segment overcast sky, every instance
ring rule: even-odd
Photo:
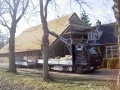
[[[83,4],[81,6],[75,2],[73,2],[75,0],[71,0],[72,2],[72,3],[70,6],[70,0],[56,0],[57,8],[54,8],[54,7],[53,3],[51,2],[52,4],[49,4],[48,11],[48,21],[56,18],[59,17],[76,12],[78,15],[79,17],[83,10],[88,14],[88,15],[92,24],[92,26],[94,26],[96,21],[99,20],[103,23],[102,24],[108,23],[115,22],[114,13],[112,9],[113,3],[114,5],[113,0],[83,0],[81,1],[88,2],[87,5]],[[18,24],[17,29],[16,36],[20,34],[21,32],[27,28],[31,27],[35,25],[40,24],[40,20],[39,13],[38,13],[35,15],[30,14],[32,15],[27,17],[31,17],[30,18],[28,22],[25,21],[27,20],[22,19]],[[29,25],[28,23],[29,22]]]

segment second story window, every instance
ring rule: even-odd
[[[94,34],[95,39],[98,40],[99,40],[99,36],[97,32],[96,34]]]
[[[94,40],[95,38],[93,33],[89,33],[88,36],[88,40]]]
[[[98,33],[88,33],[88,40],[99,40],[99,36]]]

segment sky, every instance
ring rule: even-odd
[[[81,4],[81,7],[77,2],[73,2],[76,0],[71,0],[71,3],[70,0],[56,0],[56,3],[54,3],[51,1],[48,7],[48,17],[47,19],[48,21],[56,18],[64,16],[68,14],[74,13],[75,12],[80,17],[81,14],[83,10],[85,11],[89,18],[91,23],[92,23],[92,27],[93,26],[95,25],[97,20],[100,20],[102,24],[110,23],[115,22],[114,13],[112,9],[113,3],[114,5],[113,0],[82,0],[80,1],[87,2],[87,4]],[[20,21],[17,26],[16,36],[17,36],[21,33],[26,29],[33,26],[40,24],[40,17],[38,12],[39,10],[39,6],[35,11],[31,11],[29,15],[26,15],[27,19],[27,20],[23,18]],[[7,33],[10,31],[8,31],[1,26],[1,28],[3,28],[3,33]],[[36,1],[35,3],[37,3]],[[56,5],[56,9],[55,7]]]

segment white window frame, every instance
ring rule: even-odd
[[[114,57],[113,53],[114,55],[113,50],[116,50],[117,52],[117,45],[112,45],[110,46],[106,46],[106,58],[109,59],[107,51],[109,50],[113,51],[111,52],[112,56],[109,58],[114,58],[113,55]]]
[[[88,40],[94,40],[94,38],[93,33],[88,33]]]
[[[88,33],[88,40],[99,40],[99,36],[98,33]],[[98,38],[95,37],[98,36]]]
[[[100,34],[96,33],[94,35],[95,40],[99,40],[99,35]],[[97,36],[97,37],[96,38],[96,36]]]

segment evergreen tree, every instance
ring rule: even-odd
[[[81,14],[81,18],[80,18],[82,22],[84,22],[86,25],[91,26],[91,24],[88,16],[85,11]]]

